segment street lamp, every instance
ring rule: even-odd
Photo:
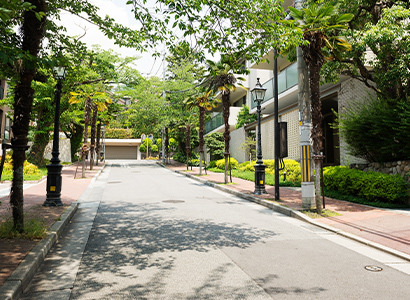
[[[63,206],[61,199],[61,195],[62,179],[61,175],[62,165],[60,164],[59,153],[59,132],[60,124],[59,120],[60,114],[60,105],[62,84],[62,80],[65,78],[66,70],[64,66],[57,66],[53,68],[54,77],[58,80],[57,81],[55,97],[55,110],[54,127],[53,146],[52,153],[51,164],[47,165],[47,185],[46,189],[47,193],[45,203],[44,201],[43,206]]]
[[[253,99],[257,104],[258,129],[257,138],[257,161],[255,167],[254,165],[255,171],[255,189],[254,194],[259,195],[266,194],[265,185],[265,170],[266,166],[263,163],[262,157],[261,136],[261,103],[264,99],[266,90],[260,83],[259,78],[257,78],[257,82],[255,88],[251,90],[251,94]]]

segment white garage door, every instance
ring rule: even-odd
[[[106,155],[106,159],[137,159],[137,155],[138,147],[136,146],[107,146],[105,147]]]

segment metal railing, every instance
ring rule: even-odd
[[[219,127],[223,125],[224,124],[223,113],[224,112],[221,112],[216,115],[209,121],[205,123],[204,134],[206,134]]]
[[[294,63],[284,70],[278,74],[278,94],[279,94],[298,84],[297,68],[297,64]],[[261,102],[264,103],[274,98],[274,77],[265,82],[262,86],[267,89],[266,92],[264,101]],[[251,97],[251,108],[255,108],[257,105]]]

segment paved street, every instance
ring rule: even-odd
[[[25,292],[23,299],[297,299],[410,299],[410,264],[395,257],[344,238],[298,220],[290,218],[258,205],[219,191],[147,161],[113,161],[103,171],[95,182],[91,191],[79,205],[77,213],[58,244],[49,254]],[[366,270],[366,266],[382,267],[380,272]]]

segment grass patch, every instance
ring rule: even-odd
[[[40,171],[36,174],[24,174],[23,177],[24,181],[34,181],[42,179],[45,176],[47,176],[47,168],[45,167],[41,167],[43,168],[38,168],[38,171]],[[11,181],[13,178],[13,173],[7,172],[3,172],[1,179],[3,181]]]
[[[317,210],[301,210],[302,213],[313,219],[321,218],[326,217],[332,217],[341,216],[342,214],[330,210],[324,209],[323,211],[322,209],[322,214],[318,214],[316,211]]]
[[[254,181],[255,179],[255,173],[251,171],[232,170],[232,176],[250,181]],[[283,181],[281,177],[279,181],[279,186],[288,187],[301,187],[300,183],[296,183],[289,181]],[[265,176],[265,184],[268,185],[274,186],[275,185],[275,181],[274,174],[270,174],[266,173]],[[216,168],[209,168],[208,171],[219,173],[224,173],[224,170],[223,170]]]
[[[348,195],[344,194],[339,191],[335,191],[327,190],[325,187],[325,196],[330,198],[348,201],[349,202],[366,205],[374,207],[382,208],[397,209],[410,208],[410,206],[405,204],[394,203],[390,203],[378,201],[370,201],[358,196],[352,195]]]
[[[24,225],[24,232],[20,233],[14,230],[13,229],[13,220],[10,218],[0,223],[0,238],[7,239],[15,239],[17,238],[33,240],[39,240],[44,238],[47,234],[47,228],[44,222],[41,220],[34,218],[29,219],[25,220]]]

